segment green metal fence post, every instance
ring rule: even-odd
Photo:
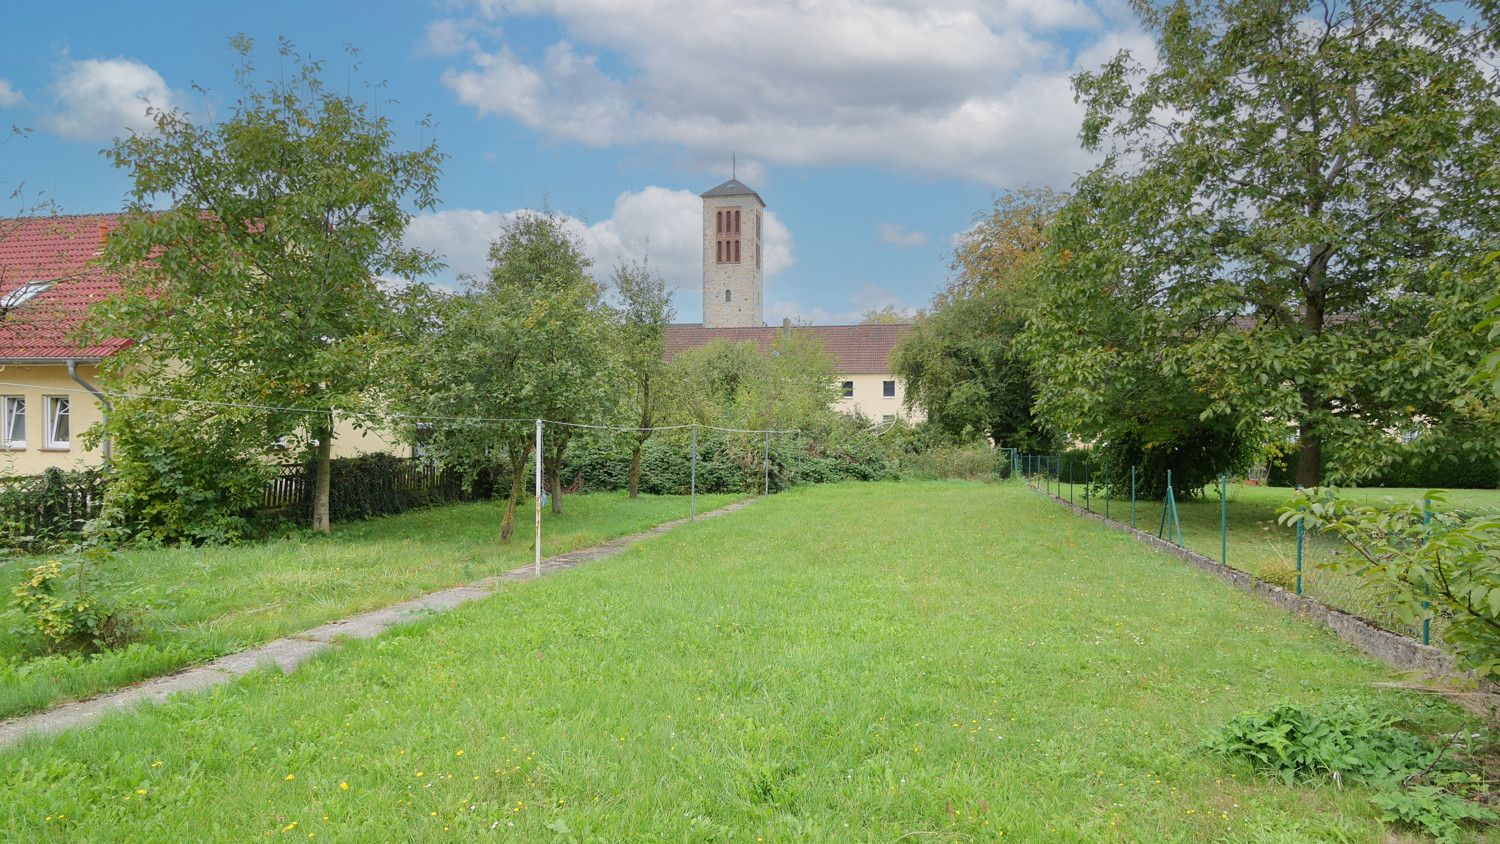
[[[1085,494],[1086,510],[1091,510],[1091,488],[1090,465],[1087,459],[1085,461]]]
[[[1227,566],[1227,474],[1221,477],[1221,565]]]
[[[1070,505],[1074,503],[1074,462],[1073,458],[1069,458],[1068,464],[1069,474],[1069,501]]]
[[[1426,615],[1430,605],[1428,601],[1424,599],[1422,606],[1424,614],[1422,629],[1422,643],[1425,645],[1430,645],[1430,618]],[[1430,518],[1429,499],[1424,498],[1422,505],[1422,514],[1424,527],[1430,524]],[[1424,595],[1430,588],[1424,584]],[[1425,544],[1426,538],[1424,534],[1423,543]]]
[[[1132,529],[1137,529],[1136,508],[1136,467],[1132,464],[1131,471],[1131,523]]]
[[[1296,594],[1300,596],[1303,591],[1303,569],[1304,539],[1305,525],[1300,518],[1297,525],[1296,583]]]
[[[1106,497],[1106,505],[1105,514],[1107,520],[1110,516],[1110,505],[1111,495],[1109,481],[1109,468],[1106,463],[1105,470],[1105,481],[1104,481]]]
[[[690,521],[695,520],[696,514],[696,469],[697,461],[696,428],[696,422],[692,427],[692,457],[690,511]]]

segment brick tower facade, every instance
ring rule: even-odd
[[[703,194],[703,326],[709,328],[761,327],[764,323],[763,294],[763,255],[764,203],[756,192],[736,180],[732,179]]]

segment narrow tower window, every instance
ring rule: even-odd
[[[740,263],[739,243],[740,239],[740,208],[727,208],[717,212],[716,222],[717,262],[721,264]]]
[[[726,289],[724,295],[724,301],[727,303],[731,302],[731,290]]]

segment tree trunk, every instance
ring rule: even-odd
[[[502,520],[501,531],[501,541],[509,542],[514,533],[517,504],[524,491],[524,484],[527,472],[529,448],[524,447],[527,441],[523,439],[518,441],[522,447],[516,448],[517,443],[512,443],[509,449],[512,467],[510,488],[505,513]]]
[[[313,530],[331,534],[330,510],[330,470],[333,433],[331,415],[315,432],[317,442],[315,487],[312,512]]]
[[[1320,485],[1322,457],[1322,436],[1304,423],[1299,430],[1299,463],[1297,473],[1297,486],[1305,488],[1314,488]]]
[[[1322,412],[1329,409],[1329,404],[1318,385],[1323,382],[1319,372],[1309,372],[1305,386],[1301,390],[1302,418],[1299,422],[1299,463],[1296,483],[1303,488],[1315,488],[1321,484],[1323,432],[1319,430],[1321,422],[1313,417],[1314,411]],[[1311,342],[1321,346],[1321,336],[1324,330],[1327,295],[1325,287],[1328,266],[1333,252],[1333,244],[1316,244],[1312,249],[1312,259],[1307,269],[1302,316],[1303,327],[1311,337]],[[1319,361],[1320,355],[1313,355],[1312,360]]]
[[[569,442],[569,435],[560,433],[555,435],[552,440],[553,448],[545,473],[551,497],[551,509],[554,514],[562,514],[562,489],[560,481],[561,463]]]
[[[638,495],[640,470],[642,447],[639,440],[632,450],[632,454],[629,481],[629,499],[635,499]]]

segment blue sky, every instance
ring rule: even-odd
[[[486,242],[508,213],[545,205],[572,218],[599,271],[646,252],[677,290],[679,321],[697,321],[701,310],[698,194],[729,178],[731,152],[739,156],[738,176],[768,202],[766,318],[803,317],[822,323],[850,322],[869,307],[922,307],[945,278],[952,240],[997,193],[1024,183],[1065,187],[1092,162],[1075,141],[1081,114],[1067,82],[1071,72],[1097,66],[1123,47],[1144,55],[1150,46],[1121,4],[1054,0],[809,0],[796,4],[766,0],[444,0],[437,2],[112,3],[23,4],[8,11],[0,55],[0,124],[32,127],[31,137],[0,145],[0,191],[46,194],[68,213],[118,211],[129,184],[98,152],[129,126],[145,130],[143,99],[204,118],[235,98],[229,36],[242,32],[256,39],[260,75],[275,76],[277,36],[328,62],[328,78],[385,83],[386,112],[415,144],[415,120],[432,115],[446,162],[440,212],[416,217],[407,239],[442,254],[452,268],[435,282],[451,284],[458,273],[481,271]],[[351,73],[344,44],[359,48],[361,67]]]

